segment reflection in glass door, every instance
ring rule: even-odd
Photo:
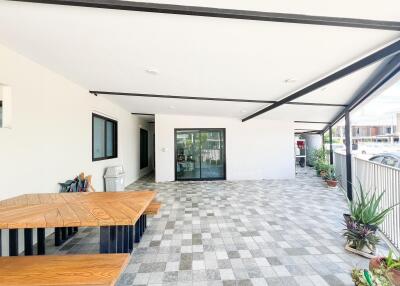
[[[175,132],[175,168],[176,180],[202,180],[225,179],[225,129],[177,129]]]

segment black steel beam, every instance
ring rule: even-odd
[[[275,103],[278,101],[258,100],[247,99],[225,98],[203,97],[180,96],[168,95],[151,94],[135,93],[120,92],[100,91],[94,91],[90,90],[89,93],[96,95],[118,95],[122,96],[141,97],[159,98],[168,99],[177,99],[190,100],[213,101],[235,102],[256,103],[270,104]],[[289,102],[285,104],[296,105],[322,106],[339,107],[345,107],[348,105],[342,104],[326,103],[304,102]]]
[[[400,40],[398,40],[393,43],[363,58],[323,78],[309,85],[304,88],[297,91],[277,102],[270,105],[258,111],[253,114],[248,116],[242,120],[243,122],[253,118],[267,112],[272,110],[288,102],[292,101],[313,91],[348,75],[367,66],[385,58],[391,55],[396,54],[400,52]]]
[[[10,0],[13,1],[63,5],[96,8],[122,10],[142,12],[182,15],[234,19],[260,21],[277,22],[301,24],[332,26],[370,29],[389,30],[400,31],[400,22],[350,18],[319,16],[315,16],[300,14],[278,13],[247,10],[228,9],[218,8],[180,5],[153,3],[113,0]]]
[[[305,123],[309,124],[307,123],[312,124],[329,124],[329,122],[313,121],[293,121],[296,123]]]
[[[364,84],[356,94],[351,102],[343,111],[339,112],[331,122],[324,129],[325,132],[329,127],[334,125],[340,121],[344,117],[346,112],[354,110],[358,106],[382,87],[390,80],[397,75],[400,71],[400,52],[394,56],[374,75]]]
[[[352,148],[351,129],[350,116],[349,111],[346,111],[345,116],[345,136],[346,156],[346,184],[347,196],[349,200],[353,200],[352,187],[352,163],[351,152]]]
[[[156,114],[144,113],[130,113],[133,115],[144,115],[149,116],[153,116]]]

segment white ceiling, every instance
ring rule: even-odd
[[[0,1],[0,43],[10,47],[39,63],[44,65],[88,89],[121,92],[166,94],[184,96],[278,100],[349,63],[358,59],[398,38],[400,33],[391,31],[265,22],[173,15],[13,2]],[[163,2],[231,8],[345,17],[375,18],[381,20],[400,20],[399,2],[386,1],[388,5],[362,2],[363,10],[358,6],[361,2],[335,1],[335,7],[320,1],[274,1],[199,1],[158,1]],[[265,104],[111,96],[106,96],[131,112],[150,113],[165,113],[222,116],[242,118],[262,108]],[[296,101],[345,104],[349,102],[354,93],[378,67],[378,63],[303,97]],[[341,109],[337,107],[323,107],[292,105],[285,105],[264,115],[259,118],[322,121],[330,121]],[[149,74],[146,69],[159,71],[157,75]],[[288,78],[297,80],[292,83],[284,83]]]

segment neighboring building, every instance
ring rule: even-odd
[[[353,143],[370,142],[395,143],[399,143],[400,127],[400,113],[395,114],[385,114],[379,118],[375,116],[370,116],[367,118],[358,118],[352,127],[352,135]],[[334,129],[333,134],[334,137],[342,139],[345,137],[345,128],[343,125],[339,125]]]

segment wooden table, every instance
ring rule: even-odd
[[[0,201],[0,229],[10,229],[10,255],[18,255],[18,229],[24,229],[25,243],[25,253],[28,249],[28,255],[32,254],[32,229],[37,228],[38,232],[38,254],[44,254],[44,248],[45,228],[56,228],[56,236],[60,227],[100,227],[100,253],[128,252],[132,250],[133,240],[133,225],[135,225],[135,238],[136,242],[143,232],[145,225],[145,218],[143,214],[156,195],[154,191],[135,191],[133,192],[106,192],[84,193],[61,193],[39,194],[27,194]]]
[[[0,257],[0,284],[10,286],[31,285],[66,285],[114,285],[129,261],[130,254],[93,254],[91,255],[46,256],[24,257]]]

